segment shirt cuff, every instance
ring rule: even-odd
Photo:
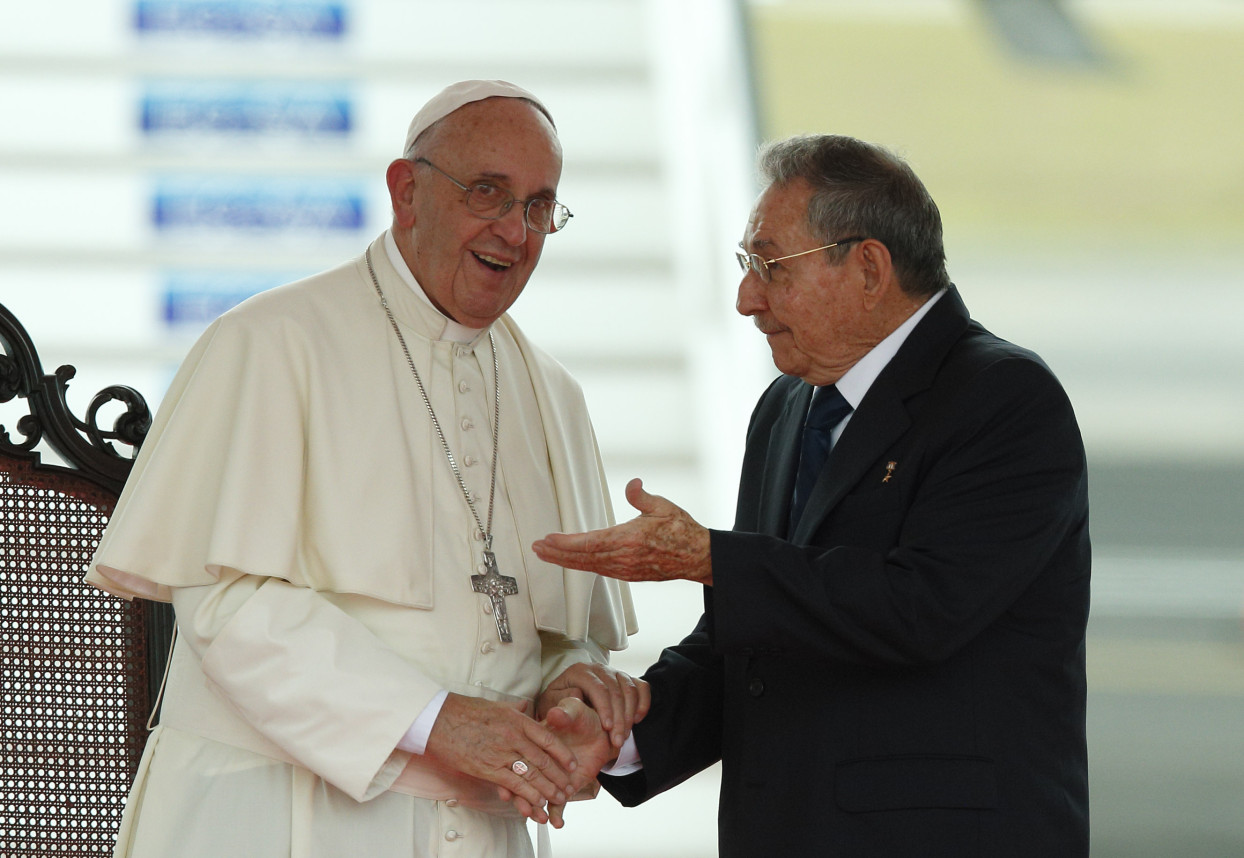
[[[448,690],[441,690],[424,708],[399,742],[396,748],[411,753],[421,755],[425,753],[431,730],[448,695]]]
[[[633,735],[628,736],[620,750],[617,759],[612,763],[602,768],[599,773],[614,776],[625,776],[642,770],[643,766]]]

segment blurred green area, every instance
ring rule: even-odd
[[[1238,250],[1244,231],[1244,114],[1239,93],[1244,74],[1244,17],[1177,15],[1181,3],[1169,3],[1170,15],[1137,20],[1126,3],[1075,15],[1107,56],[1101,65],[1040,63],[1012,53],[973,3],[962,2],[937,15],[906,3],[889,15],[862,7],[801,1],[749,7],[762,133],[767,137],[806,132],[843,133],[884,144],[909,157],[957,233],[972,240],[1052,241],[1090,231],[1109,242],[1193,241],[1200,247]]]
[[[1174,854],[1222,857],[1244,855],[1244,730],[1244,492],[1244,446],[1239,301],[1244,255],[1244,2],[1066,2],[1061,5],[1101,49],[1103,63],[1039,62],[1011,50],[983,12],[986,1],[845,3],[832,0],[754,1],[747,7],[761,135],[768,138],[808,132],[843,133],[886,145],[908,158],[942,209],[952,275],[969,268],[970,305],[1001,333],[1036,348],[1057,366],[1076,404],[1089,449],[1094,563],[1088,662],[1090,695],[1088,719],[1094,858],[1165,858]]]

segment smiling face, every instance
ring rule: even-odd
[[[771,281],[766,283],[753,271],[746,272],[739,286],[736,308],[740,314],[752,317],[758,329],[766,335],[777,369],[816,385],[834,383],[889,332],[879,330],[870,312],[876,305],[868,256],[876,251],[875,241],[850,245],[841,264],[831,264],[825,252],[813,253],[770,265]],[[824,240],[812,234],[807,221],[808,204],[814,191],[803,179],[783,185],[770,185],[760,196],[751,215],[743,241],[745,250],[767,259],[800,253],[844,236],[831,236]]]
[[[527,229],[521,201],[498,220],[482,220],[467,208],[464,191],[431,167],[400,159],[389,166],[388,181],[394,209],[393,238],[412,273],[436,308],[459,323],[472,328],[487,327],[512,305],[525,286],[540,257],[545,236]],[[562,167],[561,147],[549,121],[530,103],[514,98],[496,97],[470,103],[455,111],[429,130],[415,152],[467,186],[483,181],[506,189],[520,201],[539,196],[554,198]]]

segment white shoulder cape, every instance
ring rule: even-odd
[[[410,374],[370,282],[364,256],[336,269],[256,296],[215,321],[197,342],[173,380],[86,576],[89,583],[125,598],[171,599],[171,588],[214,584],[222,567],[281,579],[316,590],[359,594],[414,608],[433,609],[431,535],[435,523],[429,467],[447,467],[422,405],[409,397]],[[526,372],[536,395],[563,532],[609,527],[613,519],[599,453],[581,389],[560,364],[529,342],[507,315],[493,326],[505,390],[507,375]],[[528,548],[549,520],[514,504],[538,627],[618,651],[637,629],[627,585],[588,573],[545,565]],[[372,254],[377,275],[391,303],[418,300],[402,282],[377,241]],[[430,359],[430,345],[410,341],[415,361]]]

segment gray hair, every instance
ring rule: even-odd
[[[799,135],[767,144],[760,152],[758,163],[763,181],[777,186],[804,179],[814,190],[806,212],[811,233],[826,244],[852,236],[875,238],[889,250],[902,291],[912,296],[928,296],[950,286],[945,260],[940,212],[922,182],[906,162],[884,148],[844,135]],[[849,248],[827,250],[834,262],[843,259]]]

